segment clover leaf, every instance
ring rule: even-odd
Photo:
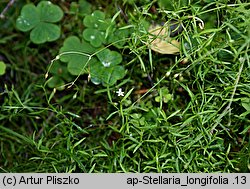
[[[51,67],[49,72],[54,75],[56,75],[61,78],[69,82],[71,80],[71,76],[68,71],[67,68],[64,63],[63,63],[58,60],[59,61],[54,61]]]
[[[95,61],[94,58],[89,59],[90,56],[95,50],[90,44],[85,41],[83,41],[81,42],[79,38],[75,36],[69,36],[64,42],[63,46],[60,50],[60,55],[61,53],[60,59],[62,62],[66,62],[68,63],[67,68],[70,74],[71,73],[73,75],[77,75],[82,74],[87,65],[85,64]]]
[[[58,90],[64,90],[65,88],[65,83],[63,79],[58,76],[52,76],[48,81],[48,87],[51,88],[56,88]]]
[[[115,51],[112,51],[108,49],[104,49],[104,50],[98,53],[97,56],[98,58],[101,62],[104,67],[111,67],[121,63],[122,62],[122,58],[121,54]]]
[[[109,19],[105,19],[105,14],[102,12],[98,10],[94,11],[91,15],[88,15],[84,18],[83,23],[86,27],[91,28],[93,28],[104,31],[107,29],[111,22],[111,20]]]
[[[84,30],[83,33],[83,38],[88,41],[89,41],[92,46],[96,47],[100,47],[105,40],[105,33],[103,31],[95,30],[97,29],[88,28]]]
[[[70,13],[77,14],[81,15],[79,16],[84,16],[91,13],[91,9],[92,5],[88,2],[84,0],[79,0],[79,2],[78,3],[74,2],[71,2],[70,7]]]
[[[79,0],[79,13],[83,15],[90,14],[91,12],[91,7],[92,5],[88,2],[84,0]]]
[[[165,103],[169,102],[172,98],[172,96],[169,91],[168,88],[164,87],[160,88],[159,94],[160,92],[159,96],[157,96],[155,97],[155,101],[158,102],[163,101]]]
[[[115,84],[117,80],[122,79],[125,75],[125,70],[123,66],[117,65],[122,62],[122,58],[121,54],[115,51],[112,51],[108,49],[105,49],[97,54],[99,61],[91,63],[90,66],[90,72],[91,80],[94,84],[98,84],[102,83],[105,86],[111,86]]]
[[[112,19],[106,19],[104,13],[98,10],[96,11],[94,11],[91,15],[87,15],[84,19],[83,22],[86,27],[87,27],[83,32],[83,38],[88,41],[95,47],[99,47],[103,44],[101,43],[105,43],[105,38],[106,32],[112,33],[112,28],[114,27],[114,23],[110,20]]]
[[[5,74],[6,68],[6,66],[4,62],[2,61],[0,61],[0,76]]]
[[[59,6],[53,4],[49,1],[41,1],[37,6],[37,7],[33,4],[28,4],[23,7],[21,11],[21,15],[17,18],[16,23],[16,27],[21,31],[26,32],[31,30],[30,37],[31,41],[36,44],[40,44],[43,43],[57,40],[60,36],[61,31],[60,27],[54,24],[52,24],[61,20],[63,16],[63,12]]]
[[[72,79],[70,74],[68,72],[67,68],[64,64],[59,61],[54,61],[51,67],[49,72],[54,75],[48,80],[48,86],[51,88],[55,88],[59,90],[63,90],[65,87],[65,81],[69,82]]]
[[[131,32],[129,28],[123,29],[117,28],[119,29],[114,30],[112,35],[108,35],[107,42],[108,43],[113,43],[114,46],[118,48],[122,48],[127,41],[126,40],[122,40],[120,39],[125,39],[129,36],[130,32]]]

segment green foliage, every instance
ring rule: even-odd
[[[115,51],[110,51],[109,49],[105,49],[100,52],[97,55],[99,61],[95,62],[93,62],[90,66],[90,71],[91,81],[96,84],[100,84],[101,83],[105,86],[111,86],[115,84],[117,80],[122,79],[125,75],[125,71],[124,67],[119,65],[122,61],[122,55]]]
[[[250,111],[250,99],[248,98],[243,98],[241,99],[242,103],[242,106],[248,111]]]
[[[98,30],[90,28],[91,29],[85,29],[83,33],[83,38],[91,43],[92,46],[96,47],[100,47],[105,40],[105,36],[104,32],[102,32]]]
[[[108,28],[112,28],[113,26],[113,22],[112,24],[111,19],[105,19],[105,15],[103,12],[99,11],[94,11],[91,15],[87,15],[84,19],[83,22],[86,27],[87,27],[83,32],[83,38],[86,40],[90,42],[90,44],[94,46],[95,47],[100,47],[105,41],[105,33]]]
[[[0,61],[7,65],[8,71],[1,75],[0,90],[0,172],[83,172],[87,173],[112,172],[170,173],[181,172],[209,173],[214,172],[229,172],[233,173],[250,171],[250,151],[249,124],[250,103],[249,22],[249,2],[245,0],[235,1],[222,0],[174,1],[127,0],[123,1],[88,1],[81,0],[77,1],[53,1],[66,12],[61,25],[62,37],[54,43],[39,45],[30,44],[22,39],[27,35],[20,35],[15,29],[19,12],[23,8],[20,17],[30,20],[31,24],[37,23],[39,13],[26,14],[27,10],[39,12],[38,6],[19,1],[9,8],[0,22],[4,29],[0,33],[0,43],[5,45],[0,49]],[[172,38],[180,42],[181,46],[179,55],[164,55],[151,51],[148,46],[149,24],[175,20],[183,27],[183,31]],[[99,36],[98,42],[89,40],[92,33]],[[32,32],[36,26],[30,28],[26,26],[22,29]],[[0,10],[5,8],[6,3],[0,3]],[[55,22],[42,21],[42,24],[54,24]]]
[[[109,26],[110,23],[111,25],[111,19],[105,19],[105,15],[104,12],[97,10],[95,11],[90,15],[88,15],[84,18],[83,23],[86,27],[90,28],[99,29],[97,30],[105,31]]]
[[[68,64],[67,63],[68,72],[72,74],[73,75],[77,75],[85,73],[87,66],[93,59],[91,59],[91,54],[96,50],[92,46],[85,41],[83,39],[82,43],[79,38],[75,36],[70,36],[64,41],[63,46],[60,50],[60,55],[61,53],[60,60],[63,62],[67,62]]]
[[[54,61],[50,69],[50,73],[54,75],[48,80],[48,86],[51,88],[55,88],[59,90],[63,90],[65,85],[65,82],[70,82],[72,79],[71,75],[69,73],[67,68],[64,64],[59,61]]]
[[[88,2],[84,0],[79,0],[79,13],[83,15],[86,15],[91,13],[91,4]]]
[[[77,14],[81,16],[85,16],[91,13],[91,4],[88,2],[84,0],[79,0],[78,4],[77,2],[71,2],[70,7],[70,13],[75,14]]]
[[[111,51],[108,49],[100,49],[99,47],[108,42],[109,43],[119,41],[119,39],[124,37],[128,35],[128,30],[125,29],[121,30],[116,30],[115,34],[121,36],[112,37],[111,31],[114,31],[114,22],[111,22],[111,19],[106,19],[104,13],[100,11],[95,11],[90,15],[86,16],[83,21],[84,25],[87,27],[83,32],[83,38],[82,43],[79,38],[75,36],[71,36],[67,38],[64,42],[63,46],[60,50],[60,60],[67,63],[67,68],[69,73],[73,75],[80,75],[86,73],[90,74],[91,81],[95,84],[101,84],[101,83],[105,86],[111,86],[115,84],[118,80],[122,79],[125,75],[125,70],[123,66],[119,65],[122,61],[122,57],[121,54],[115,51]],[[116,44],[115,46],[118,47],[124,44],[124,41]],[[107,38],[105,35],[106,31],[109,31]],[[97,55],[97,60],[96,57],[94,55]]]
[[[17,18],[16,23],[16,27],[21,31],[26,32],[31,30],[30,37],[31,41],[34,43],[39,44],[47,42],[55,41],[56,40],[60,37],[61,31],[60,27],[52,23],[54,23],[59,21],[62,19],[63,15],[61,8],[56,5],[53,4],[49,1],[41,1],[37,6],[37,7],[33,4],[28,4],[23,7],[21,11],[21,15]]]
[[[113,85],[117,82],[116,81],[123,78],[125,74],[125,70],[122,66],[118,66],[122,60],[122,56],[118,52],[107,49],[102,50],[97,54],[98,60],[92,56],[96,49],[95,49],[89,44],[85,41],[81,42],[76,36],[71,36],[64,41],[64,45],[60,50],[60,60],[63,62],[68,62],[67,66],[68,72],[74,75],[79,75],[87,72],[87,70],[90,66],[90,73],[91,81],[96,84]]]
[[[246,117],[249,113],[250,115],[250,98],[241,98],[241,106],[245,108],[243,109],[247,110],[240,115],[242,117]]]
[[[106,41],[107,44],[112,44],[117,48],[124,48],[124,46],[126,43],[129,36],[130,34],[131,36],[132,30],[133,29],[127,28],[113,28],[112,32],[110,31],[109,30],[109,34]]]
[[[163,0],[159,0],[158,3],[161,9],[162,8],[170,11],[177,10],[178,10],[186,6],[187,6],[189,1],[187,0],[167,0],[169,1]]]
[[[162,88],[161,88],[159,92],[159,96],[156,96],[155,99],[156,102],[162,102],[162,100],[165,104],[166,103],[172,99],[172,96],[169,92],[168,88],[164,87]]]
[[[0,61],[0,76],[5,74],[6,68],[6,64],[2,61]]]

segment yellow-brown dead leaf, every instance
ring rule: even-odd
[[[154,51],[163,54],[175,54],[179,53],[180,43],[176,40],[175,40],[170,37],[169,36],[166,26],[154,25],[152,25],[149,29],[149,34],[150,32],[149,39],[149,48],[150,48]]]

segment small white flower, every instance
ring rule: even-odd
[[[119,90],[115,92],[119,95],[117,96],[124,96],[124,92],[122,92],[122,88],[119,88]]]

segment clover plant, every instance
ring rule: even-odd
[[[125,75],[125,69],[123,66],[119,65],[122,61],[122,57],[120,53],[116,51],[112,51],[108,49],[109,48],[104,49],[103,45],[117,41],[124,37],[128,35],[128,29],[117,29],[114,24],[110,19],[105,18],[105,14],[98,10],[89,15],[85,16],[83,22],[86,28],[83,32],[83,39],[79,39],[79,37],[71,36],[65,39],[63,46],[60,50],[60,57],[59,55],[61,61],[67,63],[67,71],[72,75],[79,75],[89,73],[91,80],[94,84],[102,84],[105,86],[110,86],[115,84],[117,80],[122,79]],[[60,82],[57,75],[51,82],[56,84]],[[125,42],[120,42],[122,43],[117,43],[117,47],[121,47]],[[116,34],[115,38],[112,36]],[[73,4],[72,6],[77,6]]]
[[[157,102],[164,101],[162,102],[166,103],[172,99],[172,96],[169,92],[168,88],[164,87],[160,88],[159,92],[159,96],[157,96],[155,97],[155,101]]]
[[[91,81],[96,84],[100,84],[101,83],[105,86],[109,85],[110,86],[115,84],[117,80],[122,79],[125,75],[125,70],[123,66],[119,65],[122,61],[122,57],[121,54],[115,51],[112,51],[108,49],[104,49],[104,50],[98,53],[97,56],[99,61],[93,62],[90,66],[90,71]]]
[[[91,7],[92,7],[90,3],[84,0],[79,0],[78,4],[77,2],[71,2],[70,7],[70,13],[77,14],[81,16],[86,16],[86,15],[91,13]]]
[[[90,44],[83,40],[81,42],[80,39],[78,37],[74,36],[69,36],[64,42],[63,46],[60,50],[60,53],[62,53],[61,57],[60,55],[60,59],[62,62],[66,62],[68,63],[67,68],[70,74],[75,75],[83,74],[89,60],[89,62],[91,62],[95,60],[93,58],[89,59],[89,56],[93,53],[94,53],[96,49],[90,45]]]
[[[145,125],[146,121],[145,123],[145,118],[142,114],[138,113],[134,113],[130,115],[131,118],[130,122],[133,126],[138,127]]]
[[[2,61],[0,61],[0,76],[5,74],[6,68],[6,66],[4,62]]]
[[[90,44],[83,40],[82,43],[79,38],[75,36],[71,36],[65,40],[63,46],[60,50],[60,60],[67,63],[67,69],[70,74],[74,75],[78,75],[82,74],[87,73],[88,67],[90,71],[91,81],[95,84],[101,84],[110,86],[115,84],[117,80],[122,79],[125,75],[125,71],[124,67],[119,65],[122,61],[122,57],[120,53],[106,49],[102,50],[98,53],[96,58],[91,55],[98,49],[94,49]]]
[[[110,20],[112,19],[106,19],[104,13],[98,10],[96,11],[94,11],[91,15],[87,15],[84,19],[83,22],[86,27],[87,27],[83,32],[83,38],[88,41],[89,41],[91,45],[95,47],[99,47],[104,43],[106,39],[105,38],[106,32],[108,28],[112,28],[114,27],[114,23]],[[110,31],[112,30],[108,30]]]
[[[127,41],[126,38],[130,35],[131,31],[131,28],[116,28],[112,33],[111,35],[108,35],[107,39],[107,43],[109,44],[113,43],[114,46],[118,48],[123,48],[123,47]]]
[[[21,15],[17,18],[16,23],[16,27],[21,31],[26,32],[31,30],[30,34],[30,38],[33,43],[38,44],[57,40],[60,36],[61,32],[60,26],[53,24],[61,20],[63,16],[63,12],[59,6],[53,4],[49,1],[42,1],[36,6],[33,4],[27,4],[23,7],[21,11]]]
[[[67,68],[64,63],[62,63],[59,60],[55,61],[54,61],[50,69],[50,73],[54,75],[48,80],[48,86],[51,88],[55,88],[59,90],[63,90],[64,89],[65,81],[68,82],[70,82],[72,80],[72,76],[69,73],[67,69]]]

